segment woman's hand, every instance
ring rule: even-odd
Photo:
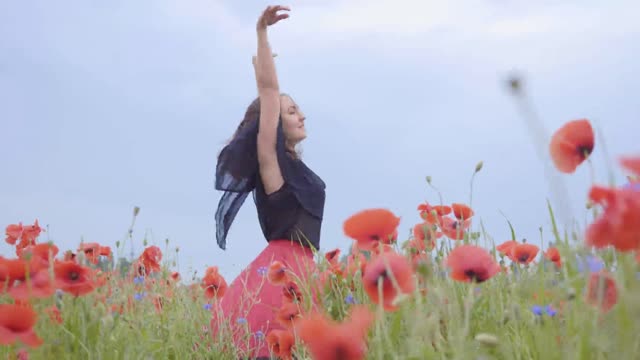
[[[288,18],[289,14],[284,13],[278,14],[279,11],[290,11],[290,8],[286,6],[268,6],[263,12],[259,18],[256,27],[258,31],[262,30],[266,30],[267,27],[275,24],[281,20]]]

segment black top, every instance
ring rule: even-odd
[[[276,192],[266,195],[259,173],[257,157],[257,137],[259,121],[255,119],[239,130],[235,138],[220,153],[216,170],[216,189],[225,191],[219,203],[216,215],[216,232],[217,242],[221,249],[226,249],[226,237],[237,212],[244,202],[249,192],[253,192],[261,228],[266,240],[285,239],[300,241],[303,245],[319,249],[320,241],[320,234],[325,198],[325,183],[299,159],[294,159],[286,150],[282,122],[279,123],[277,135],[277,149],[278,161],[285,184]]]
[[[315,217],[300,204],[293,189],[286,183],[278,190],[268,195],[265,194],[262,182],[258,181],[260,185],[254,191],[254,200],[256,204],[260,225],[263,233],[267,241],[281,239],[288,239],[298,241],[303,245],[319,250],[320,236],[322,218]]]

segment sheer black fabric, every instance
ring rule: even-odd
[[[236,215],[249,193],[253,192],[261,227],[266,240],[281,239],[300,240],[304,245],[319,248],[319,239],[325,199],[325,183],[299,159],[292,157],[286,150],[282,122],[279,123],[277,135],[277,147],[278,161],[285,184],[282,188],[266,196],[259,173],[257,154],[257,137],[259,122],[256,118],[239,130],[235,137],[221,152],[218,158],[215,186],[217,190],[225,191],[219,203],[216,213],[216,239],[220,249],[226,249],[226,238]]]

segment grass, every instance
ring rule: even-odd
[[[398,311],[386,312],[372,303],[366,294],[359,274],[343,279],[334,274],[323,295],[323,306],[334,319],[341,319],[347,314],[352,302],[369,305],[377,315],[367,340],[367,359],[632,359],[640,346],[640,283],[636,277],[638,269],[633,254],[616,253],[612,250],[599,251],[600,256],[615,278],[618,290],[618,301],[611,311],[604,313],[584,300],[590,270],[579,264],[588,251],[578,242],[560,238],[559,230],[554,230],[563,263],[560,268],[542,258],[537,264],[524,265],[510,264],[508,272],[501,273],[481,284],[456,282],[449,277],[441,263],[452,244],[433,249],[431,262],[416,270],[417,283],[427,290],[425,295],[420,292],[420,287],[401,303]],[[140,282],[116,270],[106,283],[87,295],[76,297],[61,291],[50,297],[30,301],[39,316],[34,330],[44,341],[39,347],[27,349],[32,359],[234,359],[235,355],[223,351],[221,344],[229,343],[228,337],[213,341],[208,329],[213,301],[205,297],[202,289],[170,280],[169,266]],[[16,344],[0,347],[0,354],[4,359],[16,354],[23,346]],[[53,305],[59,310],[62,323],[53,322],[47,311]],[[493,245],[484,243],[479,235],[475,241],[470,237],[460,241],[473,242],[493,250]],[[534,312],[535,306],[554,308],[551,314],[543,310],[541,316]],[[309,357],[303,344],[297,344],[299,358]],[[158,310],[154,301],[159,295],[164,298],[162,310]],[[320,253],[317,260],[322,270],[328,265]],[[6,293],[0,299],[2,303],[14,302]],[[346,286],[351,278],[356,282],[354,290]],[[443,239],[441,243],[453,243],[455,240]],[[402,252],[401,241],[395,248]],[[508,263],[502,258],[497,258],[503,264]]]

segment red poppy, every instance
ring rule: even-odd
[[[421,218],[426,222],[430,224],[437,224],[441,216],[445,216],[451,213],[451,207],[443,205],[439,205],[433,206],[426,202],[419,205],[417,209],[418,209]]]
[[[283,287],[283,302],[300,303],[302,300],[302,294],[298,286],[295,282],[291,281],[290,281],[284,286]]]
[[[14,304],[0,304],[0,345],[10,345],[18,341],[31,347],[39,347],[44,341],[38,337],[33,328],[37,319],[37,314],[30,306],[26,306]]]
[[[336,265],[338,264],[339,256],[341,252],[342,251],[338,248],[335,249],[326,253],[325,255],[325,259],[332,265]]]
[[[22,235],[22,239],[21,243],[24,243],[24,246],[34,245],[36,240],[40,234],[42,230],[37,219],[36,219],[33,225],[23,226]]]
[[[610,188],[598,186],[593,186],[589,194],[589,198],[594,202],[603,206],[604,212],[592,223],[588,226],[585,236],[585,241],[588,246],[592,246],[596,248],[601,248],[610,245],[614,246],[618,251],[633,251],[640,248],[640,223],[638,220],[640,217],[640,192],[627,189]]]
[[[49,267],[50,260],[52,260],[55,258],[59,251],[58,247],[51,243],[41,243],[36,245],[28,246],[19,250],[18,253],[18,257],[30,263],[30,271],[35,272],[41,269]]]
[[[289,279],[287,273],[287,269],[285,265],[281,262],[275,259],[270,265],[267,272],[267,277],[269,282],[274,285],[284,285]]]
[[[516,243],[511,249],[508,255],[511,260],[517,263],[524,264],[528,264],[532,262],[537,255],[539,251],[539,247],[535,245],[526,243]]]
[[[435,226],[425,222],[414,225],[413,234],[414,238],[410,240],[408,245],[410,249],[414,249],[417,251],[429,251],[435,248],[436,244],[435,240],[439,238],[443,235],[442,233],[437,231]]]
[[[138,271],[140,276],[146,276],[152,273],[161,271],[160,262],[162,259],[163,254],[159,247],[153,245],[146,248],[145,249],[138,259],[139,265]]]
[[[49,297],[55,293],[55,289],[54,284],[47,269],[41,269],[36,273],[32,274],[29,279],[21,282],[15,286],[9,289],[9,294],[15,299],[25,300],[31,298],[45,298]]]
[[[573,173],[582,162],[589,157],[594,148],[595,141],[592,127],[589,121],[585,119],[571,121],[565,124],[555,132],[551,139],[549,147],[552,161],[558,170],[565,173]]]
[[[376,256],[366,265],[362,281],[364,290],[373,302],[384,306],[385,310],[392,311],[398,309],[394,302],[400,294],[407,294],[412,293],[415,287],[412,264],[403,256],[394,252],[387,252]],[[382,293],[383,299],[379,299],[378,284],[381,281]],[[391,278],[393,276],[398,287],[398,289]]]
[[[474,212],[468,205],[459,203],[453,203],[452,206],[451,206],[455,217],[459,220],[466,220],[470,218],[474,215]]]
[[[633,173],[637,176],[640,176],[640,156],[635,156],[637,157],[624,157],[620,159],[620,162],[623,167],[627,169]]]
[[[21,281],[26,279],[27,269],[27,262],[22,259],[6,259],[0,256],[0,284],[4,285],[7,282],[10,287],[14,281]]]
[[[559,268],[563,265],[562,264],[560,253],[559,250],[555,247],[549,247],[545,253],[544,254],[545,258],[552,262]]]
[[[6,237],[5,241],[9,244],[11,245],[15,245],[17,241],[21,238],[22,234],[23,228],[22,222],[18,224],[11,224],[7,226],[5,231]]]
[[[86,259],[90,262],[94,264],[98,264],[99,260],[100,252],[99,253],[100,248],[100,244],[93,242],[95,243],[81,243],[81,244],[77,250],[79,252],[83,252],[85,256]]]
[[[320,313],[312,313],[307,317],[300,320],[296,327],[296,331],[309,351],[312,359],[333,360],[340,360],[344,359],[355,360],[361,360],[365,359],[367,351],[366,344],[367,333],[374,319],[373,314],[365,307],[361,305],[357,305],[352,308],[350,316],[341,323],[336,322],[325,315]]]
[[[387,244],[394,242],[394,237],[401,218],[395,216],[391,211],[384,209],[368,209],[357,213],[348,218],[343,224],[343,228],[345,235],[355,240],[359,248],[363,250],[373,250],[380,242]]]
[[[284,302],[278,310],[276,314],[276,321],[287,329],[291,329],[298,320],[302,317],[302,313],[300,309],[299,304],[291,302]]]
[[[504,242],[496,247],[496,250],[503,255],[507,256],[510,254],[511,250],[514,246],[518,244],[518,242],[514,240],[509,240]]]
[[[585,300],[589,304],[598,307],[604,312],[608,312],[617,302],[617,297],[618,297],[615,279],[609,274],[603,271],[590,274]]]
[[[289,330],[272,329],[267,335],[266,338],[267,345],[272,353],[276,356],[283,360],[290,360],[293,358],[292,355],[293,348],[295,344],[295,339],[293,333]]]
[[[80,296],[94,291],[95,285],[92,279],[93,272],[90,268],[82,266],[81,265],[71,261],[67,261],[65,262],[57,262],[54,266],[55,281],[57,287],[64,291],[72,294],[75,296]]]
[[[489,279],[495,275],[500,271],[500,267],[492,256],[483,248],[473,245],[462,245],[453,249],[444,262],[451,270],[450,275],[452,279],[463,282],[476,282],[480,283]]]
[[[210,299],[215,298],[219,299],[223,297],[225,293],[228,286],[225,279],[220,275],[216,266],[211,266],[206,270],[205,275],[202,280],[201,286],[205,291],[205,296]]]
[[[471,224],[470,220],[459,221],[449,217],[441,217],[439,223],[440,228],[444,234],[446,236],[451,239],[458,240],[464,239],[466,232]]]

